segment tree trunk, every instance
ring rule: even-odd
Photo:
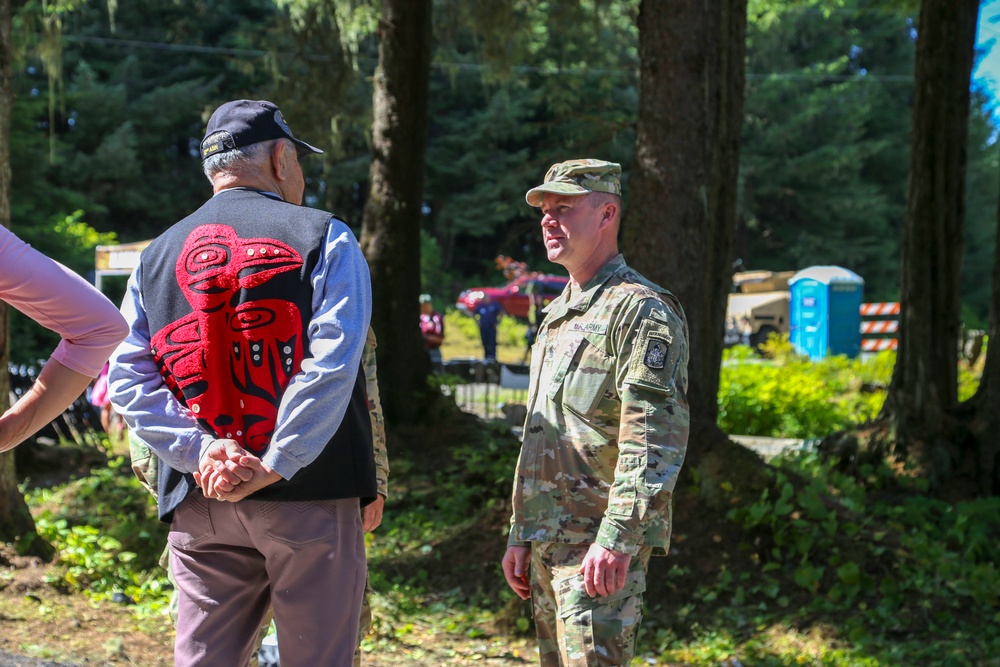
[[[431,367],[419,330],[420,258],[420,237],[428,115],[428,95],[431,49],[431,0],[383,0],[383,13],[379,29],[380,41],[379,62],[374,81],[373,157],[369,177],[369,193],[363,216],[361,244],[371,268],[373,295],[373,327],[379,339],[378,364],[385,380],[381,386],[382,405],[387,419],[396,423],[411,422],[418,418],[430,397],[425,379]]]
[[[731,283],[732,246],[735,230],[739,150],[745,78],[746,0],[718,0],[709,4],[699,0],[643,0],[639,14],[640,93],[635,154],[629,183],[630,197],[623,226],[623,248],[627,261],[645,276],[675,293],[685,309],[690,329],[690,378],[691,434],[686,467],[697,469],[703,478],[714,481],[745,481],[752,484],[760,460],[746,449],[730,442],[717,426],[717,402],[727,294]],[[703,483],[703,493],[718,489],[718,483]]]
[[[934,448],[946,429],[945,416],[957,404],[957,355],[960,330],[960,276],[964,236],[966,151],[971,77],[979,0],[922,0],[916,49],[915,88],[911,130],[911,150],[902,249],[900,333],[897,360],[883,415],[889,418],[902,453],[910,446],[921,443]]]
[[[13,0],[0,0],[0,225],[10,228],[10,187],[11,179],[9,147],[10,119],[13,102],[12,77],[12,24]],[[15,466],[15,455],[13,450],[0,455],[0,542],[38,538],[33,521],[23,497],[19,490]],[[0,414],[8,408],[10,391],[8,369],[9,351],[9,317],[7,304],[0,300]]]
[[[1000,440],[997,436],[1000,431],[1000,389],[1000,206],[998,206],[998,227],[992,283],[992,298],[990,318],[988,329],[988,343],[982,376],[976,393],[970,402],[973,412],[970,429],[976,448],[973,459],[976,476],[976,486],[980,495],[1000,495]]]

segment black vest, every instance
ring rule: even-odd
[[[231,438],[261,457],[269,446],[278,405],[287,385],[309,351],[308,328],[312,312],[312,289],[310,279],[322,252],[331,214],[290,204],[252,190],[235,189],[221,193],[156,239],[142,254],[141,291],[149,325],[152,353],[165,383],[181,403],[192,410],[205,430],[220,438]],[[365,505],[376,497],[372,435],[363,368],[359,367],[344,419],[317,459],[287,480],[281,480],[251,495],[252,499],[298,501],[359,497]],[[174,509],[197,487],[192,477],[161,464],[158,488],[160,519],[170,523]],[[363,339],[366,331],[352,332]]]

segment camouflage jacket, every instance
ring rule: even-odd
[[[663,554],[669,547],[672,493],[686,452],[689,428],[687,394],[688,332],[682,309],[674,296],[631,270],[620,255],[605,265],[594,279],[574,292],[569,285],[547,308],[533,347],[526,422],[513,490],[513,511],[509,544],[526,546],[531,541],[599,544],[611,550],[635,555],[643,544]]]
[[[377,376],[376,353],[377,343],[374,331],[369,327],[366,342],[362,352],[362,362],[365,373],[369,412],[371,419],[373,445],[376,473],[377,493],[387,498],[387,481],[389,469],[387,454],[385,426],[379,395]]]
[[[382,497],[387,497],[387,479],[389,471],[384,420],[381,408],[377,379],[376,351],[377,343],[373,330],[369,327],[366,341],[362,353],[362,362],[365,374],[368,405],[371,420],[377,491]],[[141,483],[156,497],[157,477],[158,472],[158,460],[150,448],[130,431],[128,435],[132,468]]]

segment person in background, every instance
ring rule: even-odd
[[[673,295],[630,269],[616,247],[622,206],[619,164],[584,158],[553,164],[541,185],[527,192],[527,203],[542,209],[541,230],[548,259],[567,268],[570,280],[562,294],[549,304],[535,343],[522,445],[513,486],[511,529],[502,566],[507,583],[521,599],[531,599],[542,667],[627,667],[633,659],[649,558],[655,552],[665,554],[670,543],[672,493],[686,452],[689,428],[687,393],[688,331],[681,305]]]
[[[223,104],[211,115],[201,147],[203,169],[215,192],[207,203],[152,242],[143,252],[121,308],[132,329],[113,355],[109,377],[111,400],[128,425],[158,459],[158,512],[169,525],[170,567],[179,590],[174,666],[245,665],[251,660],[261,623],[270,607],[274,611],[283,667],[349,667],[353,664],[367,570],[362,509],[378,499],[370,415],[361,360],[371,316],[371,284],[367,265],[351,229],[329,213],[301,206],[305,183],[298,156],[322,152],[295,137],[274,103],[240,99]]]
[[[477,320],[484,352],[484,358],[486,362],[492,362],[496,360],[497,340],[497,327],[499,319],[503,312],[502,306],[497,302],[491,299],[489,295],[484,295],[474,311],[474,315]]]
[[[0,225],[0,298],[41,325],[59,334],[62,339],[28,391],[0,417],[0,452],[8,451],[27,439],[59,415],[82,394],[99,373],[109,356],[128,333],[126,322],[115,306],[95,288],[69,269],[32,248],[7,229]]]
[[[528,361],[537,333],[540,320],[543,316],[542,310],[543,306],[543,302],[541,294],[535,281],[530,279],[527,284],[525,291],[528,301],[528,307],[527,318],[528,322],[526,330],[526,349],[521,363],[524,364]]]
[[[420,308],[420,330],[434,370],[440,372],[442,361],[440,349],[444,339],[444,322],[441,314],[434,310],[431,295],[422,293],[419,298]]]

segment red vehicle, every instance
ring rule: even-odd
[[[501,287],[477,287],[464,290],[459,296],[456,303],[457,308],[465,314],[472,315],[484,295],[489,295],[490,299],[500,304],[506,314],[522,319],[527,319],[529,308],[528,284],[533,282],[536,293],[541,295],[543,305],[546,305],[561,293],[568,281],[568,277],[542,274],[531,276],[522,276]]]

